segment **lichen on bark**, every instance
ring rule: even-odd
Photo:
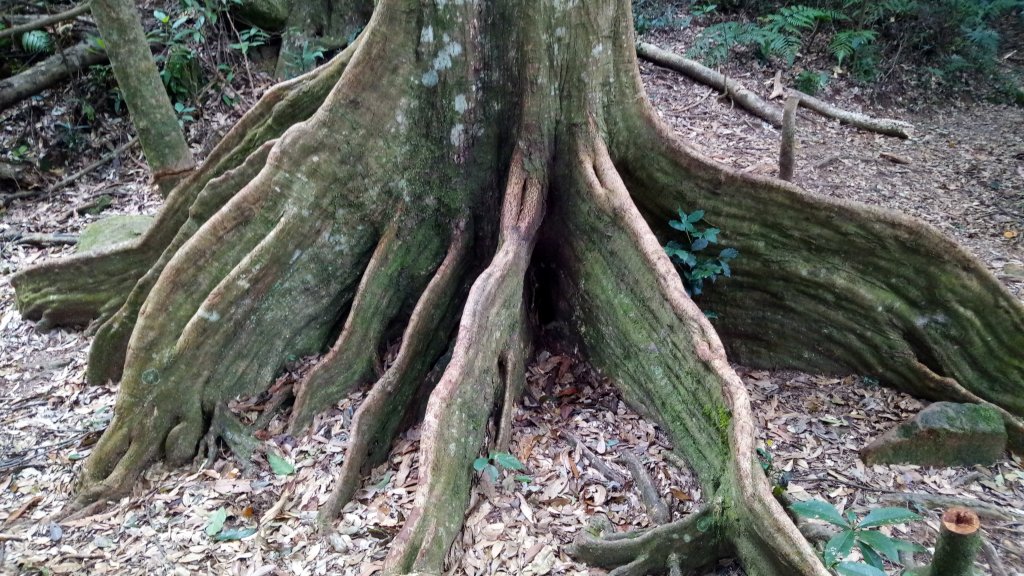
[[[725,351],[751,364],[868,374],[918,395],[995,405],[1011,429],[1020,432],[1024,314],[1021,305],[970,257],[926,226],[881,210],[814,197],[789,184],[735,173],[698,156],[657,121],[642,91],[634,52],[630,6],[626,0],[379,1],[361,37],[327,65],[271,90],[217,148],[203,167],[173,191],[153,227],[135,244],[26,270],[14,280],[22,312],[52,324],[98,318],[102,323],[90,359],[91,381],[121,380],[115,418],[89,458],[81,482],[78,504],[121,494],[156,459],[180,463],[192,457],[215,415],[231,397],[266,391],[289,358],[320,354],[319,365],[294,389],[293,432],[356,387],[369,386],[334,493],[320,517],[326,526],[358,485],[363,468],[381,458],[418,397],[427,396],[416,503],[386,560],[390,573],[439,572],[464,519],[474,457],[508,436],[508,407],[519,391],[539,293],[597,366],[616,382],[628,402],[661,426],[697,475],[708,498],[701,513],[643,534],[591,534],[573,548],[580,557],[623,574],[695,569],[726,555],[736,555],[750,575],[828,574],[775,498],[756,460],[750,400]],[[744,254],[731,283],[712,293],[710,304],[722,318],[713,326],[689,297],[661,246],[668,215],[683,206],[711,210]],[[398,358],[381,375],[373,367],[375,357],[393,338],[400,338]],[[543,286],[526,286],[531,265],[557,271]]]

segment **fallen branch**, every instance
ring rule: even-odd
[[[76,72],[86,67],[107,62],[106,52],[98,50],[84,42],[54,55],[27,70],[9,78],[0,80],[0,110],[3,110],[20,101],[36,94],[66,79]]]
[[[802,106],[827,117],[836,119],[842,122],[863,130],[903,138],[909,138],[912,128],[909,123],[897,120],[884,118],[875,118],[859,113],[841,109],[819,99],[796,90],[791,89],[786,92],[788,97],[798,97]]]
[[[45,16],[31,21],[27,23],[2,30],[0,30],[0,40],[34,30],[46,27],[56,23],[74,18],[90,10],[90,2],[84,2],[76,7],[61,13]]]
[[[639,42],[635,48],[639,57],[660,66],[679,72],[696,81],[728,94],[733,101],[749,112],[777,127],[781,127],[783,123],[783,114],[782,110],[766,101],[736,81],[695,61],[661,49],[649,43]]]
[[[31,233],[28,234],[17,231],[0,233],[0,242],[10,242],[16,244],[40,246],[41,247],[76,244],[78,240],[78,235],[66,233],[41,234]]]
[[[47,194],[55,192],[117,157],[123,152],[134,144],[138,139],[137,135],[133,137],[110,152],[102,157],[63,179],[47,189]]]
[[[777,128],[782,128],[784,121],[783,111],[746,88],[736,81],[693,60],[661,49],[649,43],[639,42],[636,48],[638,56],[657,65],[682,73],[693,80],[725,92],[736,103],[752,114],[768,122]],[[902,121],[882,118],[878,119],[862,114],[841,109],[797,90],[790,89],[784,91],[786,97],[798,97],[801,105],[824,116],[838,120],[864,130],[904,138],[909,138],[911,125]]]
[[[914,503],[929,508],[967,507],[981,517],[1002,521],[1008,521],[1021,518],[1019,514],[1015,514],[1000,507],[973,499],[920,493],[905,493],[894,492],[890,493],[884,493],[879,496],[880,501],[888,503]]]

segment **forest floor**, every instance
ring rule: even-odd
[[[326,500],[345,448],[351,418],[365,392],[354,393],[316,421],[311,434],[297,439],[284,434],[284,417],[276,417],[261,436],[266,445],[249,470],[226,452],[209,468],[151,469],[128,498],[84,516],[54,522],[51,518],[69,501],[76,473],[111,416],[117,387],[86,387],[83,376],[89,336],[77,331],[38,332],[14,310],[10,274],[24,267],[74,250],[71,246],[33,246],[3,239],[0,252],[0,574],[375,574],[413,499],[417,476],[418,427],[399,438],[388,461],[372,471],[330,536],[317,534],[313,521],[318,506]],[[511,453],[526,465],[522,474],[503,470],[495,483],[482,476],[475,487],[465,529],[450,553],[453,574],[597,574],[566,555],[565,547],[595,514],[605,514],[620,531],[651,523],[620,456],[626,449],[641,456],[675,519],[693,510],[703,497],[692,476],[664,456],[671,445],[661,432],[620,401],[613,386],[588,366],[576,351],[552,346],[538,350],[529,367],[527,392],[516,414]],[[934,105],[911,109],[912,100],[893,110],[865,106],[855,87],[845,85],[823,95],[831,102],[913,122],[916,137],[905,141],[869,134],[802,113],[799,120],[796,183],[814,193],[870,203],[907,213],[931,223],[972,252],[1019,297],[1024,288],[1024,109],[980,103]],[[773,455],[773,467],[790,475],[789,493],[796,499],[820,498],[859,514],[878,506],[899,504],[908,494],[947,497],[981,505],[984,530],[1009,575],[1024,576],[1024,462],[1010,454],[994,465],[963,468],[863,465],[857,451],[876,436],[922,409],[923,403],[859,377],[759,371],[736,367],[751,391],[762,446]],[[772,175],[777,169],[779,131],[733,107],[712,90],[645,64],[643,77],[657,109],[685,140],[714,160],[754,173]],[[155,213],[161,200],[146,183],[146,166],[136,148],[55,193],[13,202],[0,216],[0,238],[15,238],[15,233],[77,233],[89,222],[114,213]],[[59,136],[52,119],[66,113],[65,90],[0,114],[0,149],[8,150],[27,131],[50,143]],[[940,509],[918,502],[923,522],[892,527],[893,535],[932,547]],[[188,135],[199,153],[210,136],[231,123],[239,110],[215,109],[194,125]],[[73,160],[66,174],[99,157],[116,144],[111,137],[95,137]],[[770,91],[771,71],[733,75],[764,96]],[[266,399],[239,399],[231,408],[248,419],[259,415]],[[86,214],[83,207],[105,194],[114,202],[100,215]],[[722,564],[707,574],[743,574],[736,565]],[[299,364],[281,379],[298,379],[309,364]],[[127,120],[107,133],[126,140]],[[996,574],[985,556],[978,565],[983,574]]]

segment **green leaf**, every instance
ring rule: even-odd
[[[721,260],[730,260],[736,258],[740,253],[734,248],[729,247],[722,250],[719,254],[718,258]]]
[[[857,540],[882,554],[890,560],[897,563],[899,562],[899,550],[895,541],[886,535],[878,531],[870,530],[859,530],[857,533]]]
[[[479,472],[483,471],[488,464],[490,460],[486,457],[479,457],[473,461],[473,467],[474,471]]]
[[[513,476],[515,480],[520,482],[527,483],[531,482],[532,481],[532,477],[528,475],[526,475],[521,474],[519,475]]]
[[[827,502],[819,500],[812,500],[796,503],[790,506],[791,510],[798,515],[803,517],[822,520],[844,528],[853,528],[843,517],[834,506]]]
[[[704,210],[697,210],[685,217],[687,222],[692,223],[696,223],[703,219],[705,212]]]
[[[691,233],[695,232],[695,228],[689,221],[685,220],[679,221],[673,220],[668,223],[673,228],[687,233]]]
[[[227,518],[227,511],[222,507],[210,514],[205,531],[207,535],[211,537],[215,536],[222,531],[225,522]]]
[[[485,468],[485,472],[490,478],[492,482],[497,482],[499,475],[499,470],[493,465],[488,464]]]
[[[240,540],[256,533],[257,529],[253,527],[249,527],[247,528],[237,528],[225,530],[218,534],[214,538],[215,541],[227,541]]]
[[[499,465],[505,469],[517,471],[524,470],[525,466],[512,454],[505,452],[499,452],[492,455],[493,460]]]
[[[829,566],[833,565],[850,554],[856,539],[855,534],[852,530],[844,530],[831,538],[826,544],[823,553],[824,562]]]
[[[859,528],[865,528],[919,521],[923,518],[907,509],[896,507],[880,508],[871,510],[859,524]]]
[[[912,542],[891,538],[891,539],[897,550],[902,551],[918,553],[925,552],[926,548],[918,543]]]
[[[703,237],[707,239],[711,243],[717,243],[720,230],[712,227],[707,229],[703,231]]]
[[[384,475],[381,480],[372,486],[371,488],[375,490],[380,491],[384,490],[389,482],[393,476],[393,472],[389,469]]]
[[[695,239],[691,246],[691,251],[698,251],[702,250],[708,246],[710,242],[705,238],[701,237],[696,239]]]
[[[154,10],[153,13],[154,18],[158,21],[165,24],[168,22],[169,18],[165,12],[161,10]]]
[[[879,569],[863,563],[843,562],[836,565],[835,570],[842,576],[887,576],[885,572]]]
[[[272,470],[277,475],[285,476],[293,474],[295,470],[294,466],[283,457],[272,451],[268,451],[266,456]]]
[[[866,563],[880,570],[884,570],[885,565],[884,561],[877,551],[867,544],[861,543],[859,547]]]

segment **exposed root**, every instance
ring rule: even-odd
[[[365,468],[376,465],[385,455],[398,430],[403,417],[412,403],[418,385],[422,382],[438,356],[443,353],[446,346],[444,335],[451,332],[457,313],[457,297],[459,280],[465,272],[470,234],[461,226],[455,233],[447,255],[418,302],[403,336],[401,347],[393,364],[374,386],[355,414],[352,422],[350,438],[342,467],[337,476],[335,486],[328,500],[319,511],[319,521],[324,526],[335,518],[357,489]]]
[[[601,215],[566,212],[559,214],[570,226],[565,236],[573,240],[560,259],[566,270],[567,291],[580,309],[576,322],[593,361],[614,378],[629,403],[666,428],[675,445],[697,474],[712,502],[720,501],[728,546],[735,549],[750,574],[794,574],[823,576],[827,573],[809,545],[773,498],[767,482],[755,461],[753,420],[743,384],[729,365],[719,339],[703,314],[687,296],[677,273],[631,200],[602,142],[583,136],[572,169],[578,192],[601,209]],[[598,243],[575,239],[600,238]],[[657,560],[664,568],[667,554]]]
[[[243,164],[208,182],[188,210],[189,217],[178,229],[176,234],[158,259],[135,284],[119,309],[102,323],[91,346],[86,376],[89,383],[95,385],[120,379],[130,338],[140,311],[153,286],[169,261],[186,242],[192,238],[201,226],[262,171],[269,155],[278,140],[272,140],[265,143],[248,157]]]
[[[385,564],[385,573],[427,572],[440,573],[447,551],[462,525],[469,496],[471,463],[478,454],[485,439],[487,421],[502,384],[498,366],[503,353],[519,339],[519,331],[524,318],[523,283],[544,209],[544,184],[526,173],[522,158],[517,154],[512,163],[505,194],[498,249],[491,263],[474,283],[464,309],[452,358],[441,380],[430,396],[421,434],[420,477],[413,509],[400,533],[394,540]]]
[[[232,129],[211,153],[200,169],[195,171],[173,190],[150,229],[136,241],[102,251],[77,255],[43,263],[20,272],[12,278],[19,310],[27,318],[39,321],[39,328],[46,329],[60,325],[83,325],[95,320],[105,321],[120,308],[139,279],[143,277],[177,235],[189,217],[192,204],[210,181],[240,166],[265,143],[278,137],[293,124],[311,116],[334,86],[355,50],[354,45],[326,65],[306,75],[273,87]],[[103,369],[102,374],[110,376],[110,370]]]
[[[641,496],[642,501],[652,522],[658,525],[667,523],[672,519],[667,505],[659,495],[651,477],[646,471],[640,459],[633,452],[625,451],[621,457],[632,477],[635,485]]]
[[[568,432],[563,430],[561,435],[566,438],[571,446],[575,449],[579,449],[583,455],[591,465],[609,481],[616,483],[620,486],[625,486],[626,482],[626,478],[612,467],[599,456],[592,451],[587,445],[574,435]]]
[[[336,402],[355,387],[370,382],[374,375],[374,360],[389,327],[408,303],[409,296],[421,293],[442,256],[441,235],[429,224],[407,222],[397,217],[379,243],[365,271],[341,334],[332,348],[297,387],[290,428],[293,434],[304,429],[315,415]]]
[[[703,508],[677,521],[646,530],[627,533],[615,533],[606,521],[597,521],[596,525],[582,532],[568,551],[573,556],[592,565],[604,568],[615,568],[609,573],[618,576],[635,575],[640,576],[652,573],[662,573],[674,568],[684,573],[709,565],[728,552],[729,544],[722,531],[722,510],[713,506]]]

